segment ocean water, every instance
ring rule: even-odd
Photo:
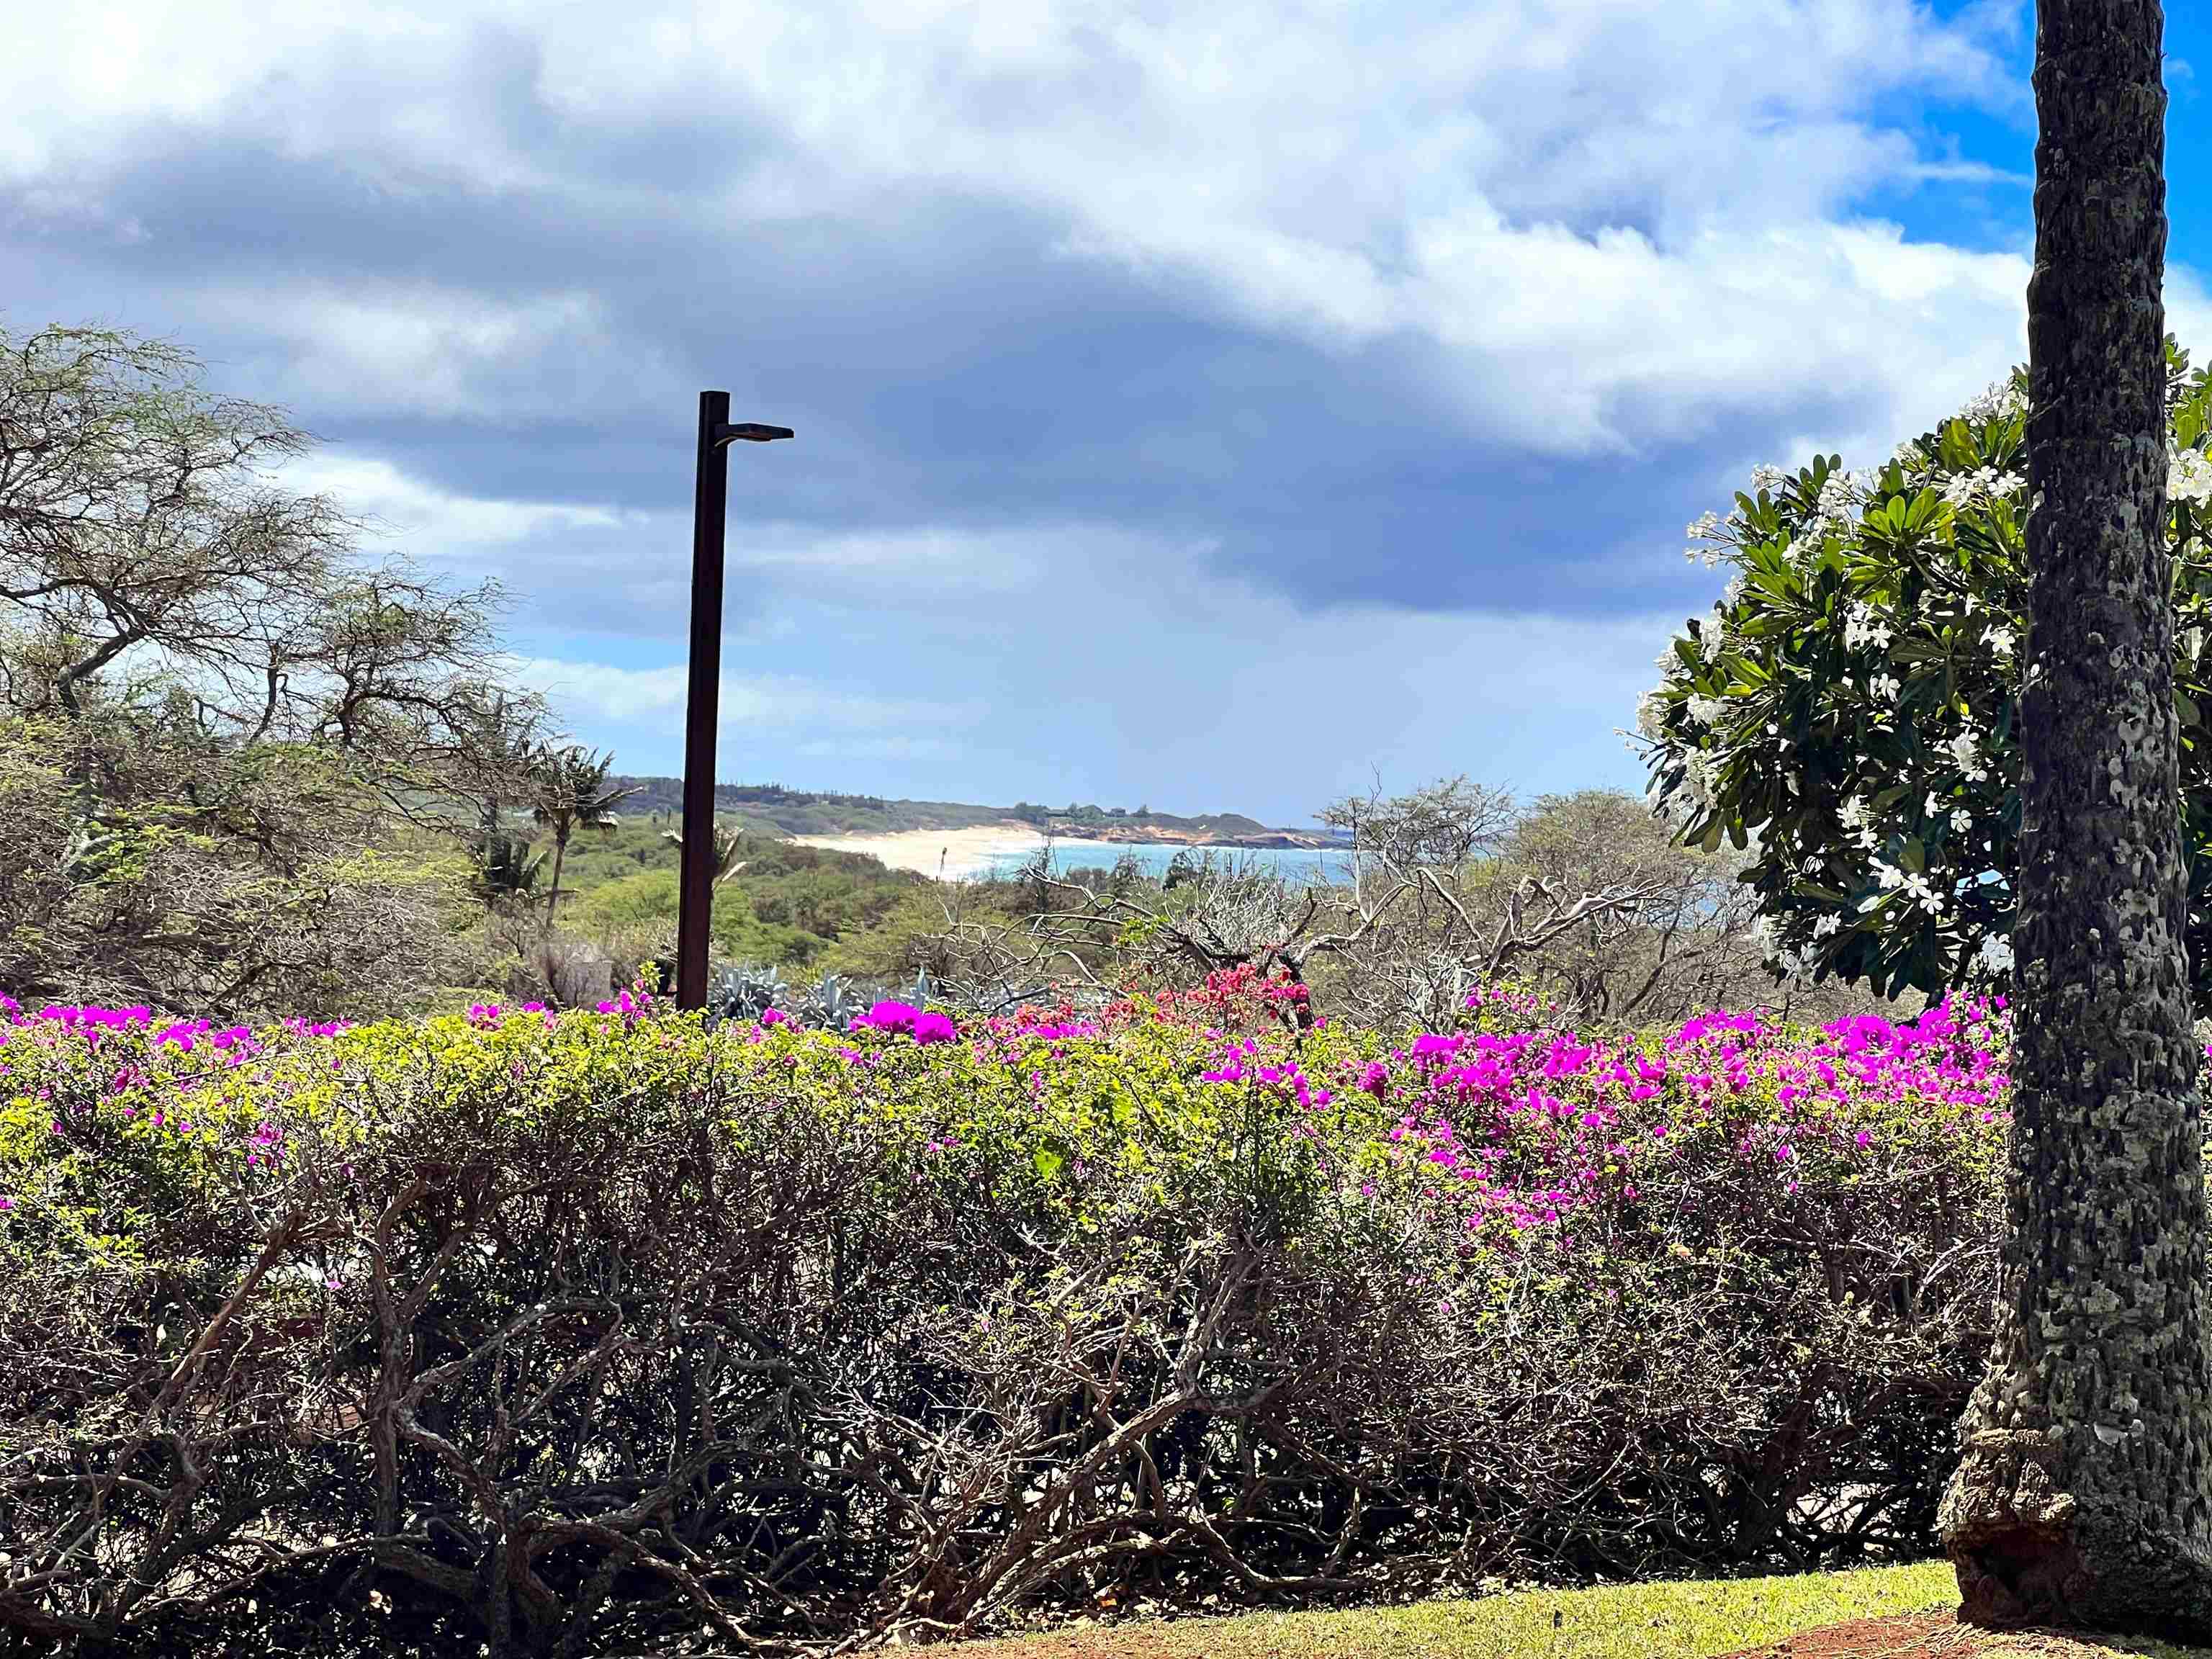
[[[1118,843],[1066,839],[1055,842],[1051,848],[1055,868],[1063,871],[1111,869],[1125,856],[1134,857],[1148,875],[1162,876],[1177,854],[1188,851],[1240,866],[1252,866],[1292,881],[1349,880],[1350,855],[1336,849],[1283,848],[1188,848],[1174,843]],[[1008,854],[994,860],[984,875],[1011,875],[1027,863],[1027,854]]]

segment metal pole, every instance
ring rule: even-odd
[[[723,431],[727,423],[730,399],[726,392],[706,390],[700,397],[695,514],[678,944],[677,1006],[696,1010],[705,1007],[714,870],[714,802],[724,581],[727,463]]]

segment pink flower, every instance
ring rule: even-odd
[[[921,1012],[910,1005],[893,1000],[882,1000],[874,1004],[866,1014],[858,1017],[852,1022],[854,1029],[871,1028],[894,1034],[911,1030]]]

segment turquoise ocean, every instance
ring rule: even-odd
[[[1346,853],[1334,849],[1281,848],[1189,848],[1173,843],[1119,843],[1079,840],[1059,840],[1051,845],[1054,868],[1063,871],[1111,869],[1124,857],[1133,857],[1150,876],[1163,875],[1176,855],[1187,851],[1242,867],[1250,866],[1294,881],[1349,880],[1350,858]],[[995,860],[988,873],[1000,875],[1014,873],[1027,861],[1027,854],[1008,854]]]

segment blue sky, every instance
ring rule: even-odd
[[[500,577],[522,670],[626,770],[674,772],[680,750],[691,422],[702,386],[799,437],[734,453],[721,776],[898,794],[1243,811],[1293,823],[1342,792],[1460,773],[1526,793],[1643,782],[1620,735],[1672,628],[1711,603],[1720,576],[1681,558],[1681,529],[1763,460],[1874,457],[1974,393],[2023,354],[2033,137],[2027,6],[1875,0],[1468,0],[1352,4],[1072,0],[228,5],[45,8],[0,68],[0,314],[12,328],[94,319],[175,337],[201,351],[222,389],[286,403],[326,444],[295,476],[375,519],[374,539],[458,577]],[[2212,173],[2185,138],[2171,147],[2170,325],[2212,350],[2201,269]],[[2212,25],[2177,6],[2167,40],[2174,132],[2185,132],[2212,65]]]

